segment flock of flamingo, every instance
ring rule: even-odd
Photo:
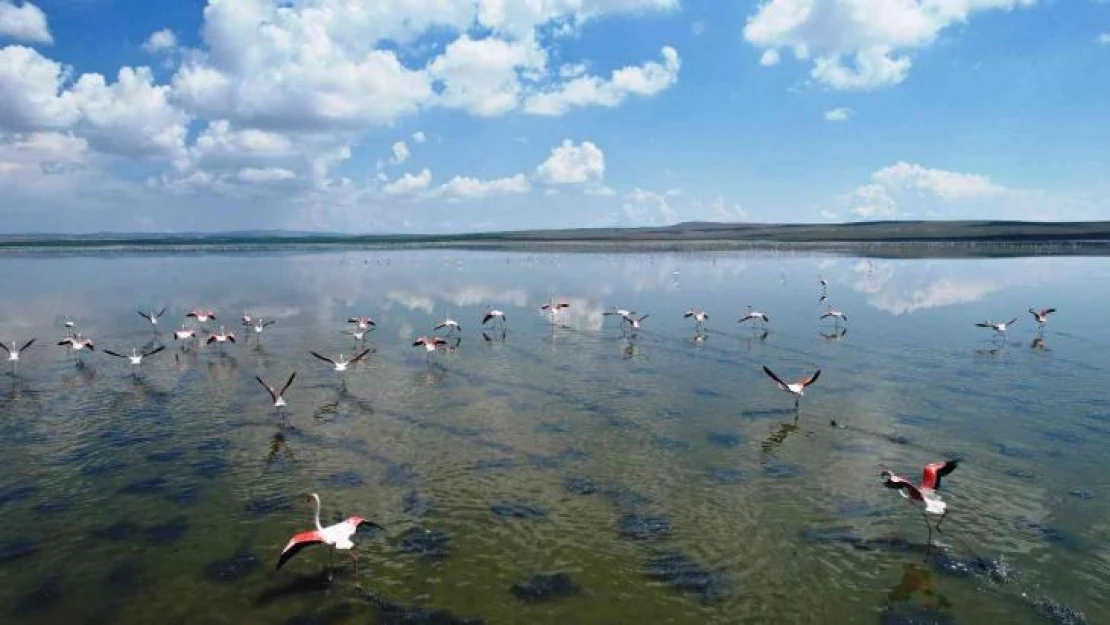
[[[958,467],[957,459],[926,464],[920,481],[916,484],[885,469],[880,474],[883,485],[896,490],[906,499],[921,507],[931,540],[934,527],[929,520],[929,515],[939,516],[935,529],[939,532],[947,511],[947,505],[939,494],[942,479]],[[352,538],[361,525],[381,526],[356,515],[329,526],[322,526],[320,519],[321,500],[316,492],[308,496],[315,504],[314,529],[295,534],[281,551],[276,568],[280,568],[304,548],[313,545],[327,545],[333,550],[350,552],[357,578],[358,562]],[[186,319],[196,320],[196,326],[183,325],[172,333],[174,340],[182,343],[182,348],[200,343],[203,332],[205,345],[236,343],[236,335],[221,325],[216,331],[207,329],[206,323],[218,320],[216,313],[208,309],[194,309],[187,312]],[[411,344],[430,354],[442,349],[458,348],[462,327],[458,321],[449,317],[434,326],[431,335],[418,336]],[[821,373],[820,368],[795,382],[787,382],[765,365],[761,369],[779,389],[793,396],[796,410],[806,389],[817,381]],[[95,351],[94,342],[80,332],[71,318],[65,317],[62,324],[69,333],[56,343],[79,357],[85,351]],[[164,344],[144,350],[134,348],[127,354],[105,349],[103,353],[129,362],[135,375],[143,361],[165,350]],[[602,314],[618,317],[623,331],[636,333],[650,315],[614,307]],[[348,358],[343,353],[333,359],[311,350],[312,356],[331,365],[336,372],[343,372],[372,352],[364,347]],[[350,329],[344,332],[360,343],[377,324],[369,315],[349,317]],[[284,395],[296,378],[295,370],[280,389],[255,376],[268,394],[274,408],[281,410],[287,405]],[[22,354],[36,342],[34,337],[22,344],[0,342],[15,373]],[[490,307],[482,317],[479,326],[500,329],[503,338],[507,319],[505,311]],[[241,327],[259,336],[276,321],[245,314],[240,319]],[[696,337],[703,337],[709,316],[703,309],[690,308],[682,316],[694,320]],[[749,306],[747,312],[738,322],[762,325],[765,333],[770,316]],[[1004,322],[982,321],[974,325],[994,331],[1001,338],[1017,322],[1015,318]],[[560,313],[570,308],[571,304],[553,299],[540,307],[554,322]],[[138,311],[156,333],[167,308],[156,311]],[[827,305],[819,320],[832,319],[837,325],[848,322],[847,314]],[[1056,308],[1030,309],[1030,313],[1041,331]],[[821,288],[819,303],[827,300],[827,282],[819,277]],[[442,329],[444,336],[434,334]]]

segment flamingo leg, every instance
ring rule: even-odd
[[[353,562],[355,578],[357,579],[359,576],[359,559],[356,552],[353,549],[350,553],[351,558]]]
[[[926,549],[925,556],[926,554],[926,560],[932,547],[932,536],[933,530],[932,526],[929,522],[927,514],[923,510],[922,514],[928,530]]]
[[[936,531],[941,534],[941,525],[946,518],[947,514],[946,510],[941,516],[941,517],[936,526]]]

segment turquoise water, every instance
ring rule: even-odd
[[[0,377],[0,621],[23,623],[326,623],[405,622],[574,623],[1042,623],[1073,608],[1093,623],[1110,608],[1105,446],[1110,438],[1110,400],[1104,391],[1110,341],[1093,330],[1106,313],[1107,258],[900,260],[744,252],[681,254],[540,254],[412,250],[166,255],[5,256],[0,341],[38,337],[14,375]],[[878,481],[883,467],[916,479],[923,463],[954,456],[964,461],[944,484],[950,513],[928,559],[921,513]],[[345,555],[307,549],[276,573],[277,555],[292,533],[312,527],[311,491],[323,497],[325,523],[356,513],[387,526],[356,537],[361,572],[357,581]],[[212,307],[242,340],[226,348],[181,349],[169,333],[192,307]],[[371,355],[341,378],[307,352],[352,353],[346,317],[372,314]],[[464,324],[458,348],[428,356],[410,343],[447,314]],[[760,372],[763,364],[790,378],[821,368],[799,409]],[[69,314],[99,349],[76,360],[57,345]],[[135,375],[102,349],[124,352],[153,340],[168,345]],[[511,588],[542,573],[562,573],[559,595],[529,601]],[[286,416],[276,414],[254,375],[276,383],[296,371]],[[634,338],[600,313],[613,305],[651,314]],[[848,313],[847,332],[820,321],[818,275],[829,280],[827,301]],[[507,311],[506,333],[483,337],[478,322],[488,305]],[[244,311],[278,320],[257,341],[237,326]],[[771,315],[767,334],[735,323],[749,304]],[[681,313],[693,305],[709,311],[708,331],[701,339]],[[555,326],[537,308],[554,296],[572,304]],[[158,336],[134,311],[170,306]],[[1021,318],[1002,341],[973,323]],[[1025,311],[1030,306],[1059,308],[1042,334]]]

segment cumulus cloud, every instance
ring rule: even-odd
[[[413,195],[429,188],[432,178],[431,172],[428,168],[424,168],[420,173],[415,175],[407,173],[396,180],[384,186],[382,190],[385,194],[394,196],[405,195]]]
[[[1034,4],[1037,0],[944,0],[893,2],[889,0],[766,0],[748,19],[743,32],[748,43],[765,50],[761,64],[770,65],[780,49],[791,49],[799,60],[813,58],[812,78],[837,90],[867,90],[899,84],[905,80],[912,65],[912,52],[933,44],[941,32],[952,25],[967,23],[975,13],[993,10],[1009,10]],[[768,51],[775,51],[775,56],[767,57]]]
[[[629,95],[652,96],[674,85],[677,81],[681,63],[678,53],[673,47],[665,46],[661,50],[662,62],[651,61],[639,66],[629,66],[613,71],[608,80],[595,76],[584,75],[573,79],[550,90],[534,94],[527,98],[524,106],[526,111],[533,114],[554,116],[563,114],[572,109],[595,105],[607,107],[613,107],[622,103]]]
[[[847,121],[853,113],[852,109],[845,107],[838,107],[825,111],[824,117],[826,121],[837,122]]]
[[[1097,39],[1097,42],[1101,45],[1110,45],[1110,32],[1101,33]]]
[[[250,183],[264,183],[275,182],[294,179],[297,175],[289,170],[275,167],[269,168],[260,168],[246,167],[239,170],[237,177],[239,181]]]
[[[678,194],[673,191],[662,194],[636,187],[633,191],[627,194],[624,199],[623,206],[624,215],[629,222],[646,225],[668,225],[677,222],[677,213],[670,205],[668,198]]]
[[[421,144],[426,141],[426,134],[422,131],[417,131],[412,134],[412,139],[414,143]]]
[[[536,168],[535,176],[538,181],[545,184],[573,184],[596,183],[603,179],[605,170],[605,161],[603,152],[593,142],[585,141],[576,146],[570,139],[564,139],[560,146],[553,148],[548,158]]]
[[[154,54],[173,51],[177,46],[177,41],[176,36],[172,30],[168,29],[162,29],[151,34],[142,47],[146,52]]]
[[[1044,194],[1033,190],[1012,189],[994,182],[987,176],[929,168],[916,164],[899,162],[873,172],[868,183],[859,186],[843,198],[853,215],[867,219],[920,218],[949,218],[953,208],[958,208],[961,215],[971,218],[1026,218],[1044,214]]]
[[[396,164],[404,163],[410,156],[410,152],[407,144],[403,141],[396,141],[391,147],[392,158],[391,159],[391,163]]]
[[[774,49],[768,49],[763,51],[760,57],[759,63],[761,66],[768,67],[778,65],[781,60],[779,52]]]
[[[49,30],[45,13],[37,6],[24,0],[21,4],[17,5],[8,0],[0,0],[0,36],[33,43],[52,44],[53,40]]]
[[[530,185],[526,177],[522,173],[509,177],[486,180],[482,180],[474,177],[456,176],[443,185],[432,190],[432,195],[436,197],[443,197],[452,200],[465,200],[480,199],[492,196],[527,193],[530,189]]]

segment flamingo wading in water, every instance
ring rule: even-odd
[[[1033,317],[1039,328],[1043,330],[1044,325],[1047,323],[1049,315],[1057,311],[1055,308],[1046,308],[1038,310],[1030,307],[1029,312]]]
[[[371,349],[366,349],[347,360],[342,353],[338,358],[334,360],[313,351],[309,351],[311,355],[318,359],[332,364],[336,372],[343,372],[347,370],[348,366],[357,362],[370,353]]]
[[[130,356],[105,349],[104,353],[115,357],[128,360],[132,367],[132,371],[133,375],[137,375],[137,369],[141,364],[144,359],[154,355],[164,350],[166,346],[159,346],[149,351],[141,352],[136,348],[132,348]]]
[[[151,325],[153,330],[157,331],[158,320],[165,314],[167,307],[164,307],[156,313],[152,311],[151,312],[137,311],[137,313],[148,321]]]
[[[356,546],[351,539],[361,525],[365,524],[384,531],[383,526],[358,516],[351,516],[338,523],[326,527],[322,526],[320,519],[321,500],[317,493],[311,493],[308,497],[315,502],[314,523],[316,529],[303,532],[294,535],[283,549],[277,562],[275,570],[280,570],[289,560],[306,547],[319,544],[330,546],[329,557],[330,564],[331,552],[336,550],[349,551],[353,562],[356,578],[358,574],[358,560],[357,553],[352,549]]]
[[[805,388],[814,383],[821,374],[821,370],[817,369],[811,376],[802,379],[795,383],[787,383],[765,365],[763,367],[764,373],[772,379],[782,391],[790,393],[795,397],[795,409],[799,407],[801,397],[804,395]]]
[[[756,320],[763,324],[769,323],[769,316],[762,312],[754,310],[754,308],[749,305],[747,314],[737,321],[743,323],[750,320]]]
[[[1012,325],[1017,322],[1017,317],[1006,322],[996,322],[986,321],[974,324],[978,327],[990,329],[996,333],[996,337],[1002,337],[1009,328]]]
[[[283,408],[287,406],[286,402],[283,396],[285,391],[292,385],[296,375],[295,370],[290,376],[284,386],[279,390],[265,382],[260,376],[256,376],[256,380],[264,387],[269,394],[273,403],[273,407],[279,409]]]
[[[704,324],[708,319],[708,314],[703,311],[703,310],[695,308],[691,308],[684,313],[684,318],[693,318],[695,325],[695,330],[700,331],[704,328]]]
[[[8,361],[12,364],[13,370],[17,367],[20,360],[20,354],[34,344],[36,338],[32,338],[17,348],[8,346],[8,345],[0,341],[0,346],[8,355]]]
[[[929,531],[929,544],[931,540],[933,528],[929,522],[928,514],[937,515],[941,517],[936,526],[938,533],[947,513],[947,505],[940,497],[938,493],[941,485],[941,479],[956,469],[959,461],[955,459],[927,464],[924,468],[921,482],[916,485],[888,470],[883,470],[880,475],[886,488],[898,489],[903,497],[923,506],[923,516]]]

